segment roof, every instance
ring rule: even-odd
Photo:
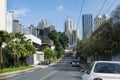
[[[120,61],[95,61],[95,63],[103,62],[110,63],[120,63]]]
[[[28,39],[31,39],[31,41],[37,44],[41,45],[41,39],[40,39],[35,36],[30,34],[25,34],[27,35],[23,35]]]

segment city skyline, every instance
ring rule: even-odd
[[[93,14],[93,20],[98,13],[105,0],[84,0],[83,8],[80,16],[80,13],[82,2],[81,0],[75,0],[77,1],[71,0],[53,0],[52,1],[51,3],[49,0],[30,0],[32,1],[24,0],[25,1],[17,0],[8,0],[7,10],[10,11],[10,10],[14,11],[15,17],[16,18],[20,20],[20,23],[28,27],[28,26],[32,24],[37,26],[40,20],[41,21],[43,19],[47,19],[51,24],[55,25],[56,30],[59,31],[63,32],[64,30],[64,22],[67,16],[70,16],[77,24],[80,23],[77,26],[79,30],[80,38],[82,34],[82,14]],[[101,15],[105,13],[108,13],[109,16],[111,13],[120,2],[120,0],[106,0],[106,2],[103,8],[99,14]],[[80,17],[79,23],[78,21],[79,15]]]

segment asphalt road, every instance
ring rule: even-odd
[[[70,63],[71,59],[71,57],[68,53],[68,55],[65,55],[61,61],[56,64],[43,69],[38,69],[32,72],[20,75],[6,79],[7,80],[81,80],[81,75],[79,67],[72,67]]]

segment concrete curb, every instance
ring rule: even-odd
[[[25,74],[23,73],[28,73],[33,71],[38,68],[30,68],[28,69],[22,70],[10,72],[2,73],[0,73],[0,80],[1,80],[11,77],[18,75]]]
[[[0,80],[1,80],[11,77],[19,75],[26,73],[32,72],[37,69],[41,69],[46,68],[50,66],[54,65],[61,60],[61,59],[56,62],[48,65],[31,65],[35,67],[33,68],[31,68],[23,70],[15,71],[3,73],[0,73]]]

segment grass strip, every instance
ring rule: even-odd
[[[7,68],[0,69],[0,73],[10,72],[20,70],[28,69],[29,68],[33,68],[33,66],[21,66],[19,67]]]

